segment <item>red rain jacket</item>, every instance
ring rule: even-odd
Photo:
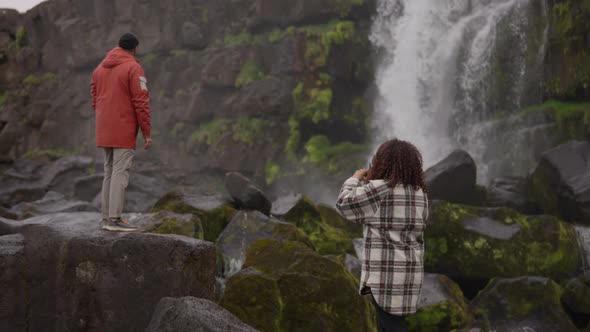
[[[136,139],[139,125],[144,137],[150,137],[151,124],[149,95],[144,70],[134,56],[118,47],[110,51],[100,65],[94,70],[91,81],[91,87],[92,105],[95,111],[96,119],[96,146],[101,147],[108,147],[132,149],[136,149]]]

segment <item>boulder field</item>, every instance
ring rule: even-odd
[[[138,172],[147,192],[152,184],[160,194],[149,209],[128,214],[129,220],[142,228],[138,233],[122,234],[99,231],[100,213],[78,209],[97,209],[87,200],[96,196],[97,187],[76,185],[93,177],[84,170],[92,163],[81,157],[69,157],[50,161],[15,164],[4,171],[3,178],[11,181],[3,192],[3,217],[0,221],[0,285],[6,290],[0,300],[0,330],[171,331],[198,329],[209,331],[239,330],[282,331],[375,331],[375,310],[368,299],[358,295],[359,271],[363,252],[355,249],[362,241],[362,228],[343,219],[330,204],[317,204],[303,194],[287,194],[271,198],[253,181],[237,173],[226,175],[226,188],[197,186],[186,182],[176,186],[162,186],[173,178],[171,174],[157,182],[148,167],[140,166]],[[425,234],[425,277],[417,313],[406,316],[410,331],[509,331],[530,328],[540,331],[584,331],[590,321],[590,310],[585,295],[589,292],[587,226],[569,219],[562,208],[539,215],[534,193],[539,187],[535,172],[528,178],[497,179],[488,189],[476,185],[473,172],[461,173],[466,166],[476,172],[465,153],[456,152],[427,172],[430,183],[441,188],[452,178],[467,174],[461,189],[446,198],[444,189],[431,193],[430,215]],[[33,188],[39,193],[27,199],[19,198],[17,188]],[[502,204],[509,197],[518,197],[518,204],[508,207]],[[560,172],[544,173],[547,178],[561,179]],[[566,147],[565,151],[578,156],[578,150]],[[585,174],[583,166],[569,172]],[[469,201],[477,194],[477,202]]]

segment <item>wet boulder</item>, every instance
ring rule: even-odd
[[[494,207],[507,207],[512,208],[522,213],[528,213],[532,212],[527,200],[526,187],[526,179],[521,177],[503,177],[501,178],[496,178],[492,180],[487,190],[487,206]]]
[[[429,192],[429,199],[434,200],[443,200],[455,203],[474,205],[481,204],[485,199],[485,195],[476,184],[477,173],[475,161],[465,150],[456,150],[447,157],[424,172],[426,184]]]
[[[528,194],[532,203],[542,212],[560,216],[568,221],[586,224],[590,224],[590,142],[572,141],[547,151],[543,154],[537,167],[530,177],[528,185]]]
[[[355,254],[351,240],[345,233],[345,232],[330,225],[324,221],[318,208],[310,199],[303,195],[299,194],[293,194],[281,197],[274,202],[271,214],[282,220],[289,222],[295,225],[305,233],[310,239],[317,251],[323,255],[340,255],[346,253]]]
[[[241,174],[236,172],[231,172],[226,174],[225,182],[226,188],[236,203],[238,207],[242,209],[255,210],[259,211],[266,215],[270,215],[271,207],[271,203],[261,190],[254,185],[250,180]]]
[[[409,329],[413,331],[449,331],[465,327],[473,322],[474,318],[470,309],[459,286],[445,275],[425,273],[421,293],[417,305],[418,309],[415,314],[411,314],[406,317]]]
[[[166,297],[158,303],[146,332],[191,332],[195,331],[212,332],[223,332],[227,331],[246,332],[255,332],[256,330],[241,321],[229,312],[215,303],[208,300],[191,297],[176,298]]]
[[[209,299],[214,298],[215,272],[215,249],[213,244],[183,236],[134,233],[113,233],[99,230],[101,214],[81,212],[53,214],[20,221],[0,220],[0,235],[22,235],[24,249],[15,244],[15,254],[4,255],[5,246],[1,246],[3,267],[0,271],[0,288],[15,290],[5,293],[1,301],[9,301],[12,314],[6,319],[1,319],[5,331],[21,330],[22,318],[27,316],[26,325],[32,331],[45,330],[49,327],[57,327],[61,330],[144,331],[159,300],[168,296],[191,296]],[[14,282],[22,281],[21,289],[27,290],[26,296],[19,296]]]
[[[12,207],[9,211],[11,213],[17,217],[14,219],[25,219],[41,215],[64,212],[95,212],[99,211],[91,203],[83,201],[72,201],[67,199],[63,194],[51,191],[49,190],[41,200],[30,202],[22,202]]]
[[[520,277],[511,279],[495,278],[482,290],[472,302],[473,306],[487,316],[491,331],[518,331],[522,330],[541,331],[559,331],[568,332],[577,330],[562,307],[560,297],[562,290],[560,286],[550,279],[539,277]]]
[[[243,270],[231,277],[228,281],[221,305],[250,325],[263,331],[290,330],[313,331],[371,331],[375,330],[374,310],[369,300],[365,297],[359,295],[357,282],[347,269],[335,260],[321,256],[300,242],[281,242],[270,240],[259,240],[250,246],[247,252]]]
[[[575,274],[581,263],[581,253],[577,243],[576,234],[573,227],[555,217],[546,215],[526,216],[508,208],[481,208],[436,201],[430,205],[430,216],[425,234],[425,271],[444,274],[456,280],[484,281],[497,276],[510,277],[525,275],[536,275],[556,278],[570,274]]]
[[[231,220],[235,212],[234,208],[230,203],[230,199],[220,194],[213,194],[195,193],[180,191],[174,191],[166,194],[157,201],[153,208],[153,212],[165,211],[169,211],[181,214],[193,214],[199,217],[202,223],[204,239],[208,241],[216,241],[218,237]]]
[[[583,315],[590,319],[590,276],[580,276],[576,278],[565,280],[562,284],[564,290],[561,299],[562,303],[572,312],[578,315]]]
[[[272,239],[278,241],[298,241],[303,243],[313,249],[313,246],[307,237],[291,223],[283,222],[266,216],[258,211],[241,211],[236,213],[229,225],[224,230],[219,237],[216,243],[219,259],[220,276],[228,277],[234,274],[240,270],[246,258],[246,251],[252,243],[258,240],[265,239]]]

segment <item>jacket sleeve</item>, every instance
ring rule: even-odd
[[[91,79],[90,86],[91,100],[92,106],[94,110],[96,109],[96,105],[97,95],[96,84],[94,74],[93,74]]]
[[[151,136],[151,115],[149,93],[148,94],[147,82],[144,71],[139,64],[132,67],[129,77],[129,83],[132,102],[140,128],[145,139],[146,138]]]
[[[375,213],[379,207],[380,196],[374,185],[370,183],[365,185],[362,184],[361,181],[354,177],[351,177],[345,181],[341,189],[336,206],[341,215],[347,219],[355,223],[366,224],[366,218],[374,216]]]

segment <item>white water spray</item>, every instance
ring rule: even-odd
[[[542,48],[544,43],[531,43],[528,34],[532,28],[528,18],[532,7],[540,5],[533,0],[379,0],[370,38],[372,42],[381,52],[382,58],[377,70],[376,80],[379,96],[376,102],[375,124],[379,133],[377,142],[393,137],[411,141],[419,148],[423,155],[426,168],[437,162],[457,147],[464,149],[473,155],[481,171],[480,181],[486,178],[486,141],[474,137],[473,127],[499,113],[509,113],[519,110],[523,105],[523,95],[531,78],[531,72],[538,68],[526,68],[543,60],[542,56],[531,62],[529,53],[544,54],[543,49],[530,50],[531,47]],[[510,57],[509,61],[500,62],[499,57]],[[514,43],[501,48],[502,43]],[[503,68],[495,67],[507,62]],[[504,77],[507,84],[501,84]]]

